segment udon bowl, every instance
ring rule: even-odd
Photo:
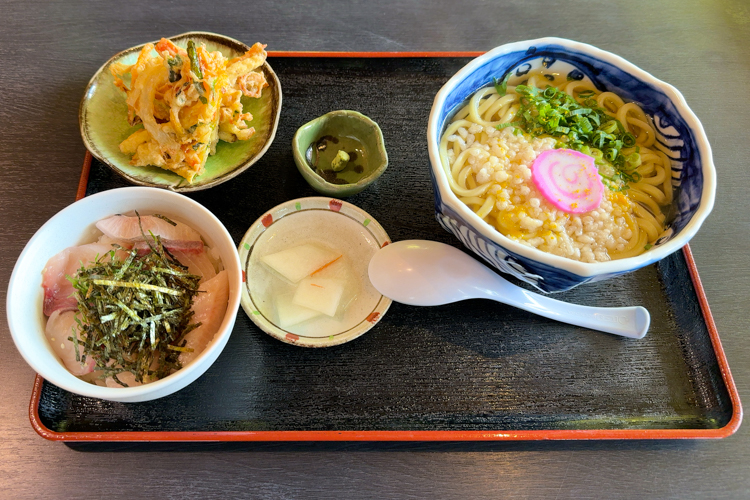
[[[468,248],[500,271],[511,275],[545,292],[565,291],[585,283],[606,280],[638,269],[656,262],[683,247],[696,233],[714,206],[716,181],[711,149],[702,126],[679,91],[618,56],[586,44],[558,38],[544,38],[502,45],[473,60],[452,77],[436,95],[429,118],[427,135],[437,220],[443,228],[452,233]],[[627,101],[637,102],[653,119],[659,146],[671,158],[673,173],[672,184],[674,188],[673,216],[665,231],[650,249],[637,256],[604,262],[586,263],[551,254],[519,243],[505,236],[480,217],[454,194],[440,160],[439,147],[441,137],[453,115],[478,89],[493,84],[493,78],[500,79],[511,70],[519,77],[542,67],[561,73],[572,79],[588,78],[597,88],[612,91]]]
[[[206,208],[183,195],[158,188],[128,187],[105,191],[82,199],[60,211],[39,229],[27,244],[18,259],[10,279],[7,297],[7,316],[11,334],[17,348],[29,365],[47,381],[67,391],[84,396],[119,402],[137,402],[151,400],[166,396],[184,388],[201,376],[216,360],[227,343],[233,329],[240,303],[242,273],[234,241],[222,223]],[[228,274],[229,300],[221,326],[211,342],[193,361],[174,373],[157,381],[138,386],[117,388],[98,386],[80,379],[70,373],[51,348],[45,335],[46,318],[43,313],[42,270],[49,258],[68,247],[96,240],[95,222],[107,216],[137,210],[141,215],[160,214],[188,224],[201,234],[202,238],[218,253]]]

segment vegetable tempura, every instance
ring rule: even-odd
[[[146,44],[141,51],[135,64],[129,65],[118,63],[112,65],[111,72],[115,78],[115,85],[127,94],[128,120],[131,125],[142,123],[144,128],[136,131],[120,144],[120,151],[132,155],[131,164],[138,166],[157,166],[174,172],[191,182],[194,177],[202,173],[208,156],[214,154],[218,139],[228,142],[249,139],[256,130],[247,124],[253,119],[251,113],[243,113],[242,95],[258,99],[267,83],[263,73],[255,70],[263,65],[266,58],[265,45],[256,42],[243,56],[227,59],[218,51],[210,53],[203,44],[197,47],[193,41],[189,41],[186,50],[163,38],[156,45]]]

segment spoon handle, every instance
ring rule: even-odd
[[[497,287],[492,290],[486,290],[487,298],[502,302],[551,319],[570,324],[630,338],[640,339],[646,335],[650,324],[650,313],[644,308],[639,306],[625,307],[593,307],[567,303],[537,294],[516,286],[497,275],[498,280]]]

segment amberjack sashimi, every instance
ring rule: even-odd
[[[75,376],[81,376],[92,372],[95,367],[95,360],[89,356],[84,364],[76,360],[76,351],[73,342],[67,338],[72,337],[74,333],[80,339],[78,326],[75,318],[78,312],[69,310],[65,311],[61,310],[57,310],[52,313],[47,322],[45,333],[50,345],[55,353],[60,359],[68,370]],[[79,357],[83,356],[83,344],[78,344]]]
[[[138,216],[113,215],[96,223],[96,227],[107,236],[119,240],[131,242],[142,240],[151,233],[164,239],[182,241],[201,241],[200,234],[189,226],[180,222],[175,222],[174,226],[161,218],[153,216],[140,216],[140,225]]]
[[[194,315],[190,323],[201,323],[201,325],[188,333],[185,337],[186,343],[185,347],[193,349],[193,352],[183,352],[180,356],[180,361],[184,367],[199,355],[213,339],[223,321],[227,309],[229,294],[229,284],[226,270],[222,270],[214,277],[201,283],[198,293],[195,297],[192,308]]]
[[[70,247],[50,258],[43,270],[42,285],[44,289],[44,314],[48,316],[58,309],[68,310],[77,308],[77,301],[74,295],[74,289],[72,284],[65,276],[73,277],[82,266],[88,266],[101,256],[108,260],[107,254],[113,247],[107,244],[92,243],[74,247]]]

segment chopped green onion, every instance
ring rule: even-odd
[[[618,127],[617,126],[617,121],[615,120],[611,120],[601,125],[599,129],[604,132],[608,134],[611,134],[617,131]]]
[[[518,120],[519,121],[508,122],[496,125],[496,129],[500,130],[509,127],[522,125],[523,123],[522,121]]]
[[[581,132],[587,134],[593,131],[593,128],[590,121],[584,116],[576,115],[576,122]]]
[[[507,93],[507,83],[513,72],[509,71],[500,83],[496,78],[493,78],[493,83],[498,95],[503,96]]]
[[[640,155],[630,154],[626,156],[622,152],[624,148],[630,148],[636,145],[636,139],[618,120],[609,115],[605,109],[599,107],[592,90],[586,90],[577,94],[577,99],[552,86],[541,89],[522,84],[515,87],[515,92],[520,96],[520,106],[513,121],[497,125],[496,129],[503,129],[511,126],[515,127],[514,134],[521,135],[525,132],[535,136],[551,136],[557,139],[558,146],[580,151],[593,157],[600,168],[600,174],[607,182],[609,188],[618,191],[626,190],[628,183],[641,178],[634,170],[640,165]],[[604,163],[611,165],[606,171],[601,170]],[[496,88],[500,85],[495,80]],[[636,153],[640,152],[636,146]]]
[[[592,110],[589,108],[580,108],[570,111],[570,116],[573,116],[585,114],[590,114]]]

